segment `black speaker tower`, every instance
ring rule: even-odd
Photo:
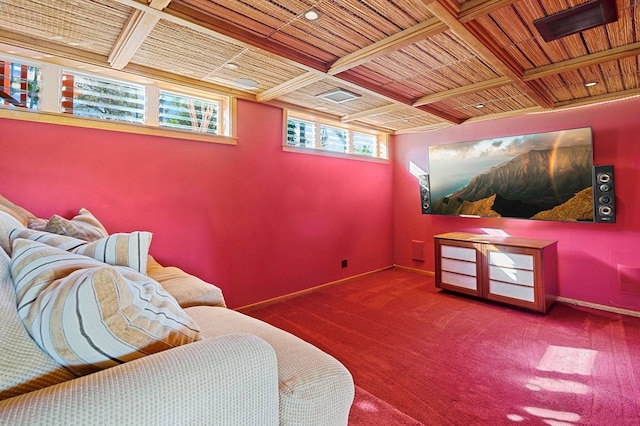
[[[422,214],[431,214],[431,199],[430,188],[429,175],[427,174],[425,175],[420,175],[419,178],[420,194],[421,204],[421,208]]]
[[[593,187],[593,202],[595,222],[602,223],[616,223],[615,197],[614,182],[614,169],[613,165],[604,165],[602,166],[594,166],[592,179]]]

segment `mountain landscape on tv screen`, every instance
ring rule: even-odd
[[[593,221],[593,207],[591,187],[592,163],[592,145],[579,144],[542,150],[533,150],[526,152],[475,176],[462,188],[449,195],[433,200],[432,212],[436,214],[523,218],[543,220],[576,221]]]

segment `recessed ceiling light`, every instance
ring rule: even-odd
[[[237,63],[233,63],[229,62],[231,63],[226,63],[222,66],[226,69],[231,70],[235,70],[239,69],[239,65],[235,64]]]
[[[306,11],[303,16],[308,20],[310,21],[314,21],[318,19],[319,17],[319,13],[313,9],[309,9],[311,10]]]
[[[484,104],[477,104],[475,107],[475,108],[480,109],[480,108],[484,108]]]
[[[584,85],[587,87],[592,87],[598,84],[597,82],[589,82]]]
[[[235,79],[233,82],[234,86],[245,89],[254,89],[258,87],[258,83],[254,80],[245,78],[238,78],[240,79]]]

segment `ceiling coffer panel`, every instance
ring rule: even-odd
[[[441,124],[443,122],[431,115],[416,109],[406,106],[408,107],[401,107],[397,110],[364,118],[358,121],[361,121],[372,125],[400,130],[410,129]]]
[[[297,91],[289,93],[279,98],[279,100],[300,106],[314,108],[326,113],[342,116],[365,110],[369,110],[387,105],[388,102],[376,96],[370,95],[365,91],[354,89],[346,85],[342,85],[334,79],[327,78],[315,83],[307,86]],[[336,103],[318,96],[336,90],[343,89],[361,96],[360,97],[343,103]]]
[[[423,41],[418,42],[378,58],[353,70],[371,79],[383,87],[393,84],[394,88],[400,88],[405,95],[410,98],[417,98],[444,90],[454,89],[463,86],[498,77],[499,75],[489,67],[473,51],[468,49],[452,32],[448,31]]]
[[[301,69],[237,44],[224,41],[196,30],[167,21],[161,20],[154,29],[134,56],[132,62],[149,67],[230,87],[233,86],[233,80],[241,78],[255,80],[258,84],[257,90],[265,90],[296,77],[305,72]],[[238,67],[232,70],[224,66],[232,63]]]
[[[305,73],[307,71],[261,53],[253,49],[244,49],[241,53],[235,56],[231,61],[239,67],[234,70],[230,70],[224,67],[218,67],[204,79],[207,81],[223,84],[228,84],[228,82],[238,78],[245,78],[257,81],[259,91],[267,90],[288,81]]]
[[[43,40],[68,46],[89,52],[107,56],[125,25],[133,9],[112,1],[54,0],[1,0],[0,5],[0,29],[9,31]],[[97,37],[97,29],[100,29]]]
[[[168,9],[185,6],[204,14],[219,17],[243,30],[282,44],[330,63],[345,55],[392,35],[432,17],[423,3],[410,0],[389,1],[377,0],[273,1],[255,1],[239,0],[235,1],[219,0],[212,1],[196,0],[173,0]],[[303,14],[312,8],[319,12],[319,18],[313,22],[304,19]]]
[[[544,77],[540,80],[548,87],[556,102],[561,102],[587,99],[588,97],[612,94],[627,91],[640,90],[640,56],[635,56],[616,61],[612,61],[575,70],[568,71],[555,75]],[[587,88],[586,83],[597,83]]]
[[[433,104],[434,106],[442,108],[444,106],[459,112],[461,115],[465,115],[471,117],[479,117],[492,114],[504,113],[517,110],[535,107],[536,105],[531,99],[520,91],[513,85],[508,85],[495,88],[449,99]]]
[[[245,49],[241,46],[220,40],[192,29],[163,20],[158,23],[134,56],[131,61],[133,63],[197,79],[203,79],[215,69],[232,60]]]

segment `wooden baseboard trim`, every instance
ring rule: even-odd
[[[631,316],[636,317],[640,317],[640,312],[626,309],[613,307],[605,305],[597,304],[564,297],[558,297],[556,301],[568,304],[586,307],[600,310],[609,312]]]
[[[242,306],[234,309],[235,310],[241,312],[258,307],[263,307],[267,305],[286,300],[306,294],[314,292],[324,288],[330,287],[342,283],[361,277],[382,271],[394,268],[394,265],[374,270],[327,283],[323,284],[299,291],[280,296],[270,299],[252,304]]]
[[[400,265],[394,265],[394,268],[400,269],[425,275],[434,276],[436,275],[433,271],[429,271]]]

